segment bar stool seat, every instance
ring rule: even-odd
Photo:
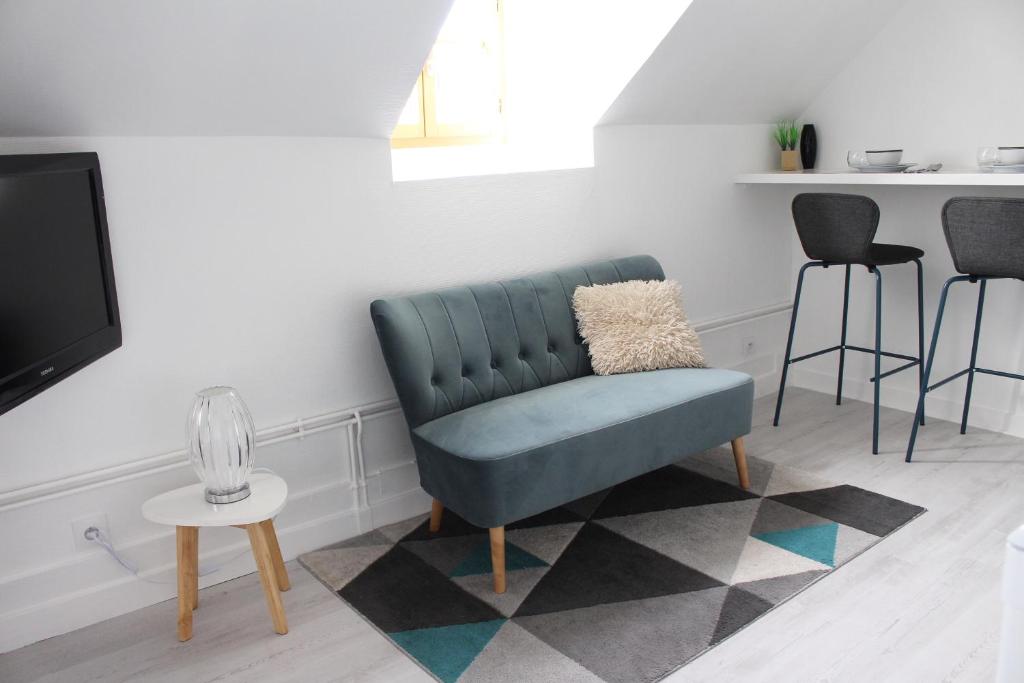
[[[910,246],[872,243],[868,251],[868,263],[860,264],[870,266],[897,265],[911,262],[924,256],[924,251],[918,248]]]
[[[804,251],[811,260],[803,265],[799,271],[773,424],[779,426],[788,369],[791,364],[837,351],[839,356],[836,403],[841,404],[846,351],[854,351],[874,355],[874,373],[870,381],[874,383],[874,415],[871,452],[878,454],[880,389],[881,379],[916,366],[921,380],[924,339],[923,324],[923,288],[921,259],[924,251],[913,246],[873,243],[880,217],[878,205],[868,197],[834,193],[802,193],[793,198],[792,209],[794,223]],[[796,323],[805,272],[812,267],[828,268],[836,265],[845,267],[845,280],[840,343],[834,346],[794,357],[792,353]],[[881,349],[882,266],[912,263],[917,266],[918,324],[918,347],[916,356],[885,351]],[[847,325],[849,305],[850,273],[852,265],[864,266],[875,278],[875,310],[874,349],[847,344]],[[882,373],[882,357],[900,360],[904,364]]]

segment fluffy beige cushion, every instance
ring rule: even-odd
[[[575,291],[573,298],[580,334],[588,345],[593,368],[596,374],[605,375],[680,367],[705,367],[705,362],[698,336],[687,321],[681,305],[681,289],[676,281],[636,281],[579,287]]]

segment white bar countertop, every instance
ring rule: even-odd
[[[1024,173],[998,173],[975,170],[956,170],[922,173],[863,173],[847,170],[803,170],[801,171],[770,171],[740,174],[735,179],[735,184],[783,184],[806,185],[899,185],[922,186],[1024,186]]]

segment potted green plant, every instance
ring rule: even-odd
[[[781,152],[781,169],[784,171],[796,171],[798,168],[798,162],[799,154],[797,150],[800,135],[798,126],[794,120],[784,120],[777,123],[775,129],[773,136],[776,142],[780,146]]]

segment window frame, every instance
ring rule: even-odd
[[[415,84],[413,92],[419,92],[419,121],[415,124],[397,124],[391,135],[392,141],[414,139],[421,138],[426,136],[425,127],[425,117],[423,93],[423,71],[421,71]]]
[[[415,124],[396,125],[390,139],[391,148],[404,148],[473,145],[504,143],[506,137],[505,104],[506,97],[504,17],[503,10],[504,0],[493,0],[496,6],[497,18],[497,42],[495,48],[497,52],[498,114],[497,132],[491,135],[483,135],[473,132],[472,127],[456,125],[438,125],[436,118],[436,88],[434,78],[430,73],[431,57],[429,56],[420,73],[414,88],[420,95],[420,121]]]

